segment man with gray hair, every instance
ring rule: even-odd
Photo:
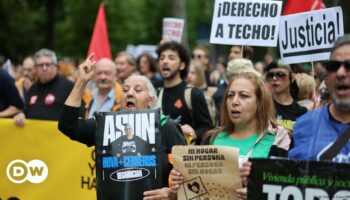
[[[119,82],[122,83],[130,76],[136,71],[136,64],[135,60],[132,55],[126,52],[121,52],[116,56],[115,60],[117,71],[117,77]]]
[[[35,67],[37,72],[37,82],[33,84],[28,93],[26,97],[25,106],[25,112],[17,114],[14,118],[15,122],[18,126],[24,126],[25,118],[35,119],[52,120],[58,120],[60,115],[61,109],[73,86],[73,83],[68,80],[61,77],[58,73],[57,58],[55,52],[51,50],[47,49],[41,49],[34,54]]]
[[[324,62],[324,66],[327,72],[325,79],[326,86],[331,98],[331,103],[306,114],[299,118],[297,120],[294,126],[294,147],[289,152],[289,157],[297,159],[320,160],[330,160],[334,162],[345,163],[350,163],[350,141],[349,143],[350,131],[349,129],[350,125],[350,35],[345,35],[337,39],[331,52],[331,56],[329,61]]]

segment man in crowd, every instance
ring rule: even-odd
[[[34,119],[54,120],[58,120],[60,115],[61,109],[73,86],[73,83],[63,78],[58,75],[57,59],[56,54],[52,50],[46,49],[42,49],[35,53],[34,58],[38,79],[36,83],[34,83],[28,92],[26,100],[25,112],[17,114],[14,118],[15,122],[18,126],[24,126],[25,118]]]
[[[97,90],[93,95],[88,94],[84,95],[83,99],[86,106],[87,115],[86,116],[87,118],[91,118],[94,112],[101,112],[116,111],[120,109],[120,102],[122,87],[117,81],[116,72],[116,66],[114,62],[107,58],[103,58],[95,63],[95,69],[93,77]]]
[[[327,73],[325,80],[326,86],[331,98],[331,103],[313,111],[299,118],[296,122],[294,128],[294,147],[289,152],[289,157],[298,159],[321,160],[326,159],[338,162],[350,163],[350,146],[349,137],[341,139],[345,141],[345,145],[339,146],[340,150],[333,153],[333,157],[329,153],[328,159],[324,156],[333,145],[335,141],[349,129],[350,119],[350,35],[345,35],[336,41],[332,50],[331,51],[331,60],[324,63]]]
[[[136,64],[135,60],[132,55],[126,52],[120,52],[115,59],[116,66],[117,72],[117,77],[119,82],[122,83],[123,83],[125,79],[126,79],[133,74],[136,70]]]
[[[17,89],[16,88],[14,80],[6,71],[0,68],[0,118],[5,117],[11,117],[23,110],[23,103],[21,99]]]
[[[243,46],[243,56],[242,53],[242,46],[238,45],[232,45],[230,49],[230,51],[228,59],[230,61],[239,58],[244,58],[250,60],[254,59],[253,58],[254,50],[251,46]]]
[[[183,80],[186,76],[190,59],[187,50],[180,44],[176,42],[166,42],[159,46],[157,50],[159,67],[162,76],[164,80],[164,87],[163,92],[160,93],[159,98],[161,107],[165,115],[170,115],[170,118],[177,119],[181,126],[183,133],[187,136],[197,137],[196,143],[200,143],[203,133],[212,128],[212,123],[203,93],[196,88],[192,88],[190,93],[192,109],[190,110],[186,104],[185,97],[185,91],[188,85]]]
[[[16,86],[22,99],[25,101],[26,97],[27,94],[30,88],[37,80],[37,76],[36,72],[35,63],[34,59],[31,57],[26,57],[23,61],[22,65],[23,69],[23,76],[17,81],[16,82]]]

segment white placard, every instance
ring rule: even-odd
[[[282,1],[233,0],[216,0],[214,9],[210,40],[210,43],[219,44],[241,45],[264,46],[277,46],[277,40],[279,27],[279,23],[282,7]]]
[[[282,16],[280,21],[279,40],[280,53],[283,63],[287,64],[309,62],[313,61],[328,60],[330,57],[330,52],[334,42],[338,37],[344,35],[343,15],[341,7],[335,7],[331,8],[297,14]]]
[[[172,41],[181,42],[182,38],[183,31],[184,27],[184,23],[185,23],[183,19],[175,18],[164,18],[163,21],[163,27],[162,40],[167,40]]]

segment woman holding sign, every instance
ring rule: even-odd
[[[288,134],[288,130],[278,125],[275,121],[275,116],[273,102],[271,94],[265,84],[256,74],[249,72],[233,75],[226,91],[221,108],[221,127],[211,130],[208,138],[202,143],[223,146],[230,146],[239,148],[239,163],[240,167],[250,158],[266,158],[272,156],[286,157],[291,140]],[[183,177],[175,169],[171,173],[171,188],[176,190],[183,181]],[[246,188],[237,190],[239,199],[246,199]],[[246,186],[246,177],[242,177],[243,182],[243,186]],[[248,167],[245,163],[244,168]]]
[[[79,109],[84,91],[85,87],[92,76],[94,71],[94,61],[91,60],[93,53],[79,66],[79,75],[73,89],[66,101],[59,122],[59,130],[72,139],[90,146],[96,145],[96,140],[95,135],[97,127],[96,120],[95,118],[85,120],[79,117]],[[152,194],[157,198],[152,199],[162,199],[157,197],[158,193],[160,195],[169,188],[165,188],[168,184],[168,176],[171,169],[166,157],[172,152],[170,152],[173,145],[185,145],[186,142],[178,126],[172,121],[165,117],[161,117],[159,129],[160,134],[157,134],[160,139],[159,145],[160,144],[157,160],[157,178],[158,184],[162,189],[151,190]],[[122,110],[141,110],[153,108],[156,108],[157,97],[156,92],[150,81],[146,77],[138,75],[132,75],[124,81],[121,99]],[[144,190],[141,185],[134,186],[125,182],[121,185],[126,185],[129,187],[125,187],[120,192],[120,188],[110,187],[110,192],[122,197],[118,199],[142,199]],[[110,194],[102,193],[98,183],[102,181],[97,176],[97,199],[115,199]],[[141,190],[140,195],[135,191]],[[131,175],[129,174],[121,174],[124,175]]]

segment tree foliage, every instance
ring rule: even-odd
[[[1,26],[0,33],[0,55],[16,61],[20,61],[26,56],[32,54],[39,49],[45,47],[51,48],[57,52],[59,57],[68,56],[76,59],[85,57],[87,52],[100,2],[101,1],[71,0],[0,0],[0,22]],[[113,55],[120,51],[124,50],[127,44],[156,44],[160,41],[162,32],[162,18],[175,16],[171,8],[173,0],[104,0],[105,6],[110,44]],[[198,43],[208,44],[208,37],[210,33],[214,0],[183,0],[186,4],[185,14],[188,46],[192,47]],[[349,32],[349,27],[346,26],[350,14],[347,11],[350,5],[340,1],[335,1],[325,0],[327,7],[331,6],[340,5],[343,7],[344,16],[345,32]]]

